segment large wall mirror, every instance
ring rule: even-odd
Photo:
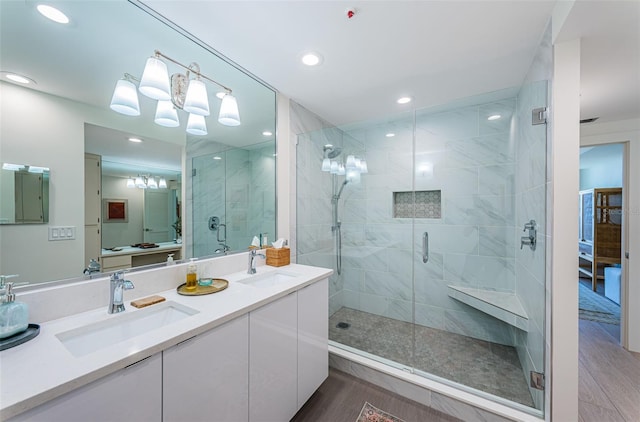
[[[0,98],[1,104],[0,163],[23,163],[48,169],[48,223],[0,225],[0,274],[20,274],[19,282],[36,283],[65,279],[81,280],[91,258],[99,260],[103,271],[148,264],[156,261],[136,257],[123,265],[122,260],[103,262],[108,255],[120,256],[135,244],[157,244],[164,253],[153,259],[165,261],[169,252],[180,258],[201,257],[246,250],[253,236],[264,232],[275,238],[275,166],[276,100],[275,92],[135,0],[86,2],[70,1],[51,1],[71,19],[66,25],[53,22],[38,14],[35,1],[0,2]],[[138,89],[147,60],[153,56],[165,63],[170,80],[170,116],[178,116],[173,128],[156,124],[160,102],[137,91],[139,115],[126,115],[111,110],[115,85],[122,80]],[[207,127],[186,130],[191,115],[184,110],[185,95],[190,80],[199,78],[205,85],[210,114],[191,121]],[[225,94],[236,99],[240,122],[219,123],[219,113]],[[52,229],[71,228],[68,238],[51,240]],[[8,77],[13,73],[26,77],[26,85]],[[211,217],[217,217],[215,231],[209,224]],[[138,178],[145,182],[146,188],[138,186]]]

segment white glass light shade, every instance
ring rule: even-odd
[[[337,174],[340,175],[345,175],[345,168],[343,164],[339,164]]]
[[[321,170],[324,172],[329,172],[331,169],[331,161],[329,158],[325,158],[322,162],[322,166]]]
[[[158,185],[159,188],[165,189],[167,188],[167,184],[166,179],[162,178],[160,178]]]
[[[150,177],[148,180],[147,185],[147,187],[153,189],[157,189],[158,187],[158,185],[154,177]]]
[[[360,172],[356,169],[348,169],[346,172],[346,180],[352,183],[357,184],[360,182]]]
[[[209,116],[210,114],[208,98],[206,86],[201,80],[192,79],[190,80],[183,108],[186,112],[203,116]]]
[[[349,169],[354,169],[356,168],[356,164],[355,157],[352,155],[348,155],[347,157],[346,164],[346,168]]]
[[[140,188],[145,189],[147,186],[143,178],[139,176],[137,178],[136,176],[135,183],[136,187]]]
[[[113,94],[110,106],[111,109],[119,113],[130,116],[140,116],[140,110],[138,97],[135,85],[131,82],[121,78],[117,83]]]
[[[189,114],[186,131],[191,134],[201,136],[207,135],[207,131],[206,124],[204,116],[195,114]]]
[[[170,83],[166,64],[159,59],[154,57],[147,58],[147,60],[139,86],[139,91],[147,97],[157,100],[170,100],[171,98]]]
[[[127,188],[135,188],[135,183],[133,179],[132,178],[128,178],[127,181],[127,185],[126,183]]]
[[[363,175],[364,174],[368,173],[368,169],[367,164],[365,159],[361,159],[360,162],[360,171]]]
[[[335,160],[330,162],[330,173],[333,174],[337,174],[339,169],[339,165],[337,161],[336,162]]]
[[[236,98],[229,93],[222,98],[219,115],[218,122],[226,126],[237,126],[241,124],[240,119],[237,102]]]
[[[157,106],[154,122],[160,126],[169,127],[175,127],[179,126],[179,120],[177,111],[174,107],[171,101],[158,101]]]

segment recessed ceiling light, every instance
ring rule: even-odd
[[[129,141],[135,143],[142,143],[143,141],[142,139],[134,137],[132,137],[128,138]]]
[[[395,133],[390,133],[392,132],[388,133],[385,135],[385,136],[389,138],[394,137],[395,135]]]
[[[397,100],[398,105],[399,104],[406,104],[412,101],[412,98],[410,97],[402,97]]]
[[[333,144],[325,144],[324,147],[327,148],[333,148]]]
[[[501,115],[497,114],[493,114],[495,115],[491,115],[486,119],[490,121],[501,119]]]
[[[301,59],[304,64],[308,66],[315,66],[321,63],[322,59],[320,55],[318,53],[310,52],[305,54],[304,54]]]
[[[37,10],[44,16],[49,19],[57,23],[64,24],[68,24],[70,20],[64,13],[57,9],[53,7],[48,5],[41,4],[37,6]]]
[[[28,84],[32,82],[30,79],[20,75],[12,73],[6,73],[5,75],[7,79],[11,80],[11,81],[23,84]]]
[[[220,160],[223,158],[219,156],[214,156],[213,159],[216,160]]]
[[[273,134],[272,132],[268,131],[263,131],[262,134],[264,136],[272,136]]]
[[[217,98],[221,99],[228,93],[224,91],[219,91],[221,92],[217,92],[216,95]]]

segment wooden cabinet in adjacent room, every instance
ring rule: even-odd
[[[622,188],[597,188],[580,191],[579,236],[578,240],[579,266],[579,272],[591,278],[593,291],[597,290],[597,280],[603,278],[603,267],[621,264],[622,210]]]

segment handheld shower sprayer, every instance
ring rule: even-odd
[[[324,158],[332,159],[335,158],[341,154],[342,150],[342,149],[338,147],[334,147],[333,145],[328,144],[323,147]]]

